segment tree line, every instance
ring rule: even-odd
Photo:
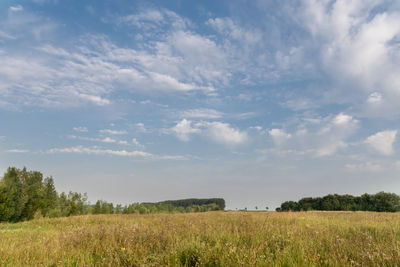
[[[311,210],[332,211],[365,211],[388,212],[393,212],[400,211],[400,196],[393,193],[381,192],[374,194],[368,194],[366,193],[360,196],[331,194],[321,197],[306,197],[301,199],[297,202],[293,201],[287,201],[282,203],[281,206],[276,209],[276,211],[307,211]]]
[[[203,206],[212,205],[214,204],[218,206],[220,210],[224,210],[225,208],[225,200],[221,198],[215,198],[203,199],[192,198],[188,199],[174,200],[170,200],[159,202],[157,203],[160,204],[169,204],[175,207],[182,207],[186,208],[192,206]]]
[[[109,202],[99,200],[94,204],[89,204],[86,193],[84,194],[74,192],[64,193],[58,193],[55,188],[53,176],[44,178],[42,173],[38,171],[29,171],[24,167],[22,170],[11,166],[0,180],[0,222],[16,222],[29,220],[38,217],[64,217],[76,215],[93,214],[131,214],[136,213],[140,214],[155,213],[170,213],[201,212],[219,210],[225,209],[225,201],[219,198],[213,199],[193,199],[170,201],[166,201],[155,203],[134,203],[123,206],[120,204],[115,205]]]

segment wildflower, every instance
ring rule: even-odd
[[[124,251],[127,249],[124,247],[122,247],[121,250]]]

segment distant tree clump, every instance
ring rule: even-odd
[[[203,199],[194,199],[172,200],[155,203],[134,203],[123,206],[120,204],[115,205],[99,199],[93,206],[87,200],[87,195],[75,192],[63,193],[58,194],[55,188],[54,181],[52,177],[43,178],[42,172],[34,171],[27,171],[26,167],[21,170],[11,166],[0,180],[0,222],[16,222],[29,220],[38,217],[62,217],[87,214],[130,214],[167,213],[200,212],[220,210],[224,210],[225,206],[225,200],[221,198]]]
[[[189,199],[173,200],[169,200],[156,203],[159,204],[170,204],[173,206],[178,207],[182,207],[186,208],[192,206],[198,206],[211,205],[215,204],[218,208],[220,210],[224,210],[225,208],[225,200],[221,198],[198,199],[195,198],[191,198]]]
[[[283,202],[280,207],[275,210],[280,211],[307,211],[312,210],[335,211],[366,211],[389,212],[393,212],[400,211],[400,196],[393,193],[380,192],[375,194],[364,194],[360,196],[330,194],[323,197],[318,197],[314,198],[310,197],[302,198],[298,202],[290,201]]]

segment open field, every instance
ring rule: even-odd
[[[400,213],[344,212],[309,212],[287,213],[265,212],[208,212],[206,213],[138,215],[96,215],[49,219],[40,219],[16,224],[0,223],[0,265],[13,266],[29,265],[60,266],[166,266],[194,265],[215,266],[378,266],[400,266]]]

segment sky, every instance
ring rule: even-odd
[[[400,194],[400,1],[366,0],[245,1],[241,0],[202,1],[52,0],[1,0],[0,9],[0,174],[4,173],[9,166],[41,171],[45,176],[54,176],[57,191],[87,192],[90,201],[101,199],[118,203],[147,202],[184,198],[223,197],[229,209],[277,207],[283,201],[335,193],[356,195],[384,191]]]

